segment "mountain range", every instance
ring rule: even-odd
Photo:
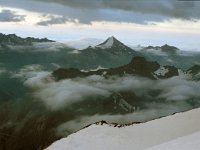
[[[178,70],[176,67],[170,66],[160,66],[160,64],[156,62],[147,61],[144,57],[134,57],[131,61],[131,62],[126,65],[115,68],[105,69],[100,69],[96,71],[89,71],[87,72],[78,70],[78,69],[73,68],[65,69],[61,68],[53,72],[53,76],[58,80],[70,78],[80,77],[84,77],[92,75],[100,75],[105,77],[117,75],[116,76],[133,75],[135,75],[145,77],[147,77],[151,79],[165,78],[169,78],[174,76],[178,76]]]
[[[57,64],[62,67],[71,67],[79,69],[84,69],[86,70],[95,69],[99,67],[105,68],[109,68],[118,67],[125,64],[129,63],[133,57],[138,56],[144,57],[148,60],[152,61],[156,61],[162,65],[167,65],[174,66],[178,68],[188,69],[196,64],[200,64],[199,57],[200,57],[200,53],[184,52],[173,46],[166,45],[153,47],[153,46],[144,47],[139,50],[135,50],[126,45],[118,40],[114,37],[110,37],[103,42],[94,46],[90,46],[82,50],[78,50],[67,45],[60,43],[47,39],[25,38],[21,38],[15,35],[3,35],[4,39],[4,42],[0,40],[0,43],[8,43],[0,46],[0,50],[1,56],[0,55],[1,62],[11,66],[16,65],[14,68],[18,68],[25,65],[36,63],[42,64],[45,68],[52,68],[51,63]],[[5,39],[13,39],[9,37],[13,37],[14,41],[21,41],[19,42],[14,42],[14,44],[10,46],[9,43],[10,40]],[[31,41],[27,46],[27,39],[32,39]],[[19,59],[16,63],[16,56]],[[20,43],[22,44],[20,47]]]
[[[94,46],[89,46],[81,50],[69,46],[65,44],[46,39],[28,38],[21,38],[15,35],[1,35],[0,44],[0,118],[0,149],[10,150],[11,149],[22,150],[31,149],[29,150],[43,149],[56,140],[72,133],[91,123],[102,120],[119,123],[142,122],[200,106],[199,97],[200,65],[200,53],[184,52],[173,46],[168,45],[143,47],[139,50],[127,46],[114,37],[110,37],[103,42]]]
[[[1,46],[14,45],[31,45],[35,42],[55,42],[46,38],[38,39],[40,38],[35,38],[31,37],[23,38],[20,37],[15,34],[9,34],[7,35],[0,33],[0,44]]]

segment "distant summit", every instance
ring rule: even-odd
[[[115,41],[116,40],[118,39],[116,39],[112,36],[113,37],[109,37],[107,40],[100,44],[95,47],[103,48],[101,49],[111,48],[113,45]]]
[[[118,49],[122,49],[127,50],[125,49],[130,49],[130,48],[118,40],[113,36],[112,36],[107,39],[102,43],[94,47],[97,47],[95,48],[108,49],[113,48]]]
[[[173,46],[171,46],[166,44],[162,46],[161,45],[161,49],[163,52],[172,53],[173,53],[179,50],[177,47]]]
[[[159,50],[166,53],[172,54],[176,53],[179,49],[177,47],[168,45],[169,44],[166,44],[160,47],[161,46],[149,46],[144,48],[144,50]]]
[[[115,67],[120,66],[120,65],[129,63],[130,60],[135,56],[140,56],[141,54],[141,53],[134,50],[124,44],[112,36],[112,37],[107,38],[106,40],[99,44],[95,46],[90,46],[84,49],[80,50],[79,51],[79,55],[76,57],[79,57],[79,60],[83,60],[81,61],[83,62],[87,61],[88,63],[86,67],[89,68],[88,66],[95,65],[95,67],[91,67],[94,69],[98,67],[99,65],[103,66],[101,67],[110,68],[110,66]]]
[[[113,36],[110,37],[102,43],[96,46],[96,47],[104,49],[112,48],[125,47],[126,47],[123,43],[118,40]]]
[[[22,38],[14,34],[8,34],[8,35],[0,33],[0,44],[1,46],[8,45],[31,45],[35,42],[55,42],[46,38],[42,38],[42,39],[30,37],[24,38]]]

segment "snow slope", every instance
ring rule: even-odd
[[[114,37],[109,37],[105,42],[105,43],[95,46],[103,49],[111,48],[114,42]]]
[[[47,150],[96,150],[141,150],[145,149],[171,141],[175,139],[195,133],[200,131],[200,109],[196,109],[187,112],[181,113],[151,121],[144,123],[118,128],[111,125],[103,124],[105,125],[92,125],[87,128],[80,130],[80,131],[58,141],[52,144]],[[190,141],[190,136],[188,136],[188,143],[193,142],[194,135]],[[199,145],[197,141],[195,142]],[[159,148],[154,150],[160,149]]]
[[[147,149],[145,150],[200,150],[200,132],[199,132],[186,136],[173,140],[157,146]]]

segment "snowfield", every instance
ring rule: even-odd
[[[200,109],[195,109],[190,111],[176,114],[147,122],[146,123],[136,124],[119,128],[107,124],[99,125],[94,124],[73,134],[54,143],[49,147],[48,146],[47,150],[145,150],[143,149],[152,150],[180,150],[195,150],[200,149]]]
[[[179,138],[163,144],[147,149],[145,150],[199,150],[200,148],[200,132],[198,132],[196,133],[182,137]]]
[[[109,37],[106,42],[106,43],[95,46],[103,49],[106,49],[111,48],[114,42],[114,37]]]

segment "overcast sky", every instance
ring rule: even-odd
[[[199,46],[200,32],[200,1],[166,0],[0,0],[0,32],[5,33],[15,33],[24,37],[28,36],[43,37],[47,37],[54,40],[61,41],[74,40],[86,38],[95,38],[104,39],[110,36],[114,36],[125,43],[135,45],[161,45],[166,43],[177,46],[184,49],[191,49],[200,50]]]

